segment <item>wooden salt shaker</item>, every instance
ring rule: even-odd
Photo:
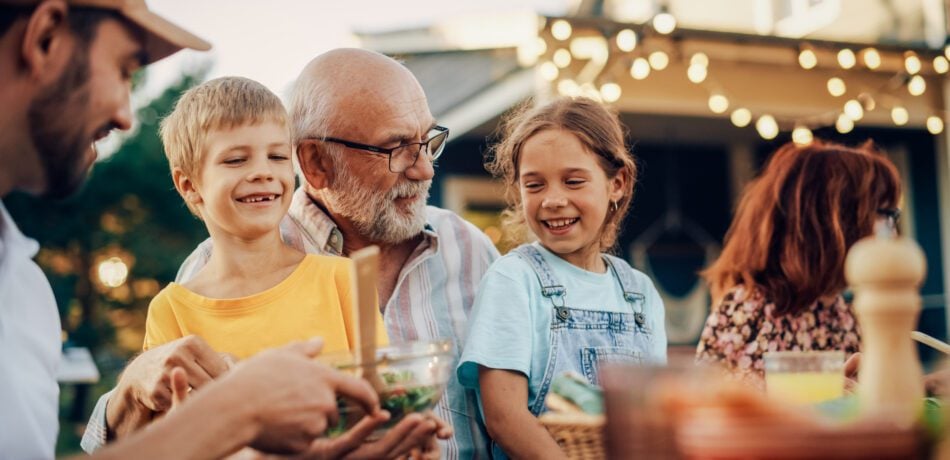
[[[855,244],[848,254],[845,265],[845,275],[855,294],[853,306],[862,330],[862,352],[860,367],[858,393],[861,414],[865,417],[894,423],[900,428],[909,428],[919,420],[924,392],[922,368],[909,332],[915,329],[921,308],[919,289],[926,271],[925,257],[919,246],[909,239],[897,237],[890,232],[879,230],[876,235],[864,239]]]

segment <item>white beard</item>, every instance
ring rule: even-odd
[[[418,182],[410,181],[398,183],[386,193],[379,192],[359,183],[358,179],[343,164],[334,164],[335,177],[332,178],[330,187],[324,189],[324,197],[332,210],[351,221],[363,237],[371,241],[387,244],[397,244],[415,237],[423,231],[425,224],[425,211],[431,180]],[[406,212],[400,211],[393,200],[397,198],[420,195]]]

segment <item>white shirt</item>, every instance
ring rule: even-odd
[[[12,459],[53,459],[58,429],[58,404],[59,388],[55,377],[61,355],[60,322],[57,306],[49,283],[42,271],[32,260],[39,248],[38,244],[21,233],[0,202],[0,457]]]

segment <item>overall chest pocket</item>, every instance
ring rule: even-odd
[[[581,349],[581,364],[582,372],[589,382],[595,385],[599,385],[599,370],[600,366],[610,363],[641,364],[643,359],[642,354],[640,351],[624,347],[602,346],[604,347],[587,347]]]

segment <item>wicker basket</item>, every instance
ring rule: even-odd
[[[601,415],[592,415],[581,412],[569,411],[559,412],[558,408],[563,406],[559,402],[551,403],[552,396],[556,396],[552,394],[546,400],[551,411],[541,415],[539,419],[563,450],[568,458],[574,460],[599,460],[606,459],[605,438],[605,417]]]

